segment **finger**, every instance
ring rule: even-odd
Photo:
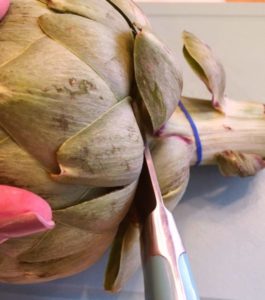
[[[10,1],[8,0],[0,0],[0,20],[4,17],[9,7],[10,3]]]

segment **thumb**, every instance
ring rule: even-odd
[[[10,1],[8,0],[0,0],[0,20],[4,17],[9,7],[10,3]]]

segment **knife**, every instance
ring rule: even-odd
[[[199,300],[199,298],[191,270],[187,254],[184,248],[173,217],[170,211],[166,208],[164,204],[149,147],[146,144],[144,152],[144,161],[135,198],[135,203],[138,217],[141,228],[141,250],[143,271],[144,275],[145,295],[145,300]]]

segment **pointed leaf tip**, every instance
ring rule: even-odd
[[[151,24],[150,24],[148,19],[140,8],[134,1],[130,0],[125,0],[127,1],[121,0],[106,0],[112,5],[129,20],[131,24],[139,29],[143,29],[143,28],[151,30]]]
[[[204,83],[212,95],[213,105],[216,109],[221,110],[224,105],[225,89],[226,83],[225,72],[222,64],[217,58],[209,46],[193,34],[184,30],[182,36],[184,44],[183,51],[185,58],[193,70],[197,75]]]
[[[23,189],[4,185],[0,185],[0,244],[11,238],[21,237],[51,229],[53,228],[55,224],[52,219],[52,212],[50,206],[45,200],[31,192]]]

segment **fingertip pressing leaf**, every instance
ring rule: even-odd
[[[9,186],[0,185],[0,243],[2,243],[10,238],[20,237],[47,230],[52,229],[55,225],[52,219],[52,212],[50,207],[46,201],[40,197],[26,190]]]
[[[8,0],[4,0],[0,1],[0,20],[4,17],[8,10],[10,3],[10,1]]]

